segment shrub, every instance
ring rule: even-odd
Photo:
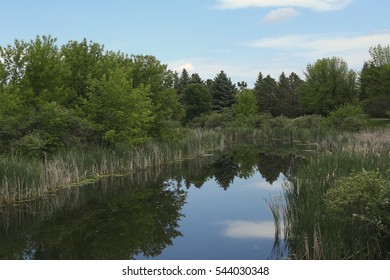
[[[336,111],[331,112],[329,116],[326,120],[326,123],[328,126],[350,131],[359,131],[363,129],[367,124],[367,120],[361,107],[356,105],[348,104],[338,108]]]
[[[362,171],[343,178],[332,188],[328,192],[325,197],[325,203],[330,211],[338,220],[351,224],[363,222],[367,228],[370,228],[379,234],[385,233],[390,236],[390,179],[384,177],[377,171],[366,171]]]
[[[309,129],[318,128],[322,125],[323,121],[323,117],[319,115],[306,115],[294,119],[293,121],[293,125],[298,128],[304,128]]]

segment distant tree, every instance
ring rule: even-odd
[[[237,101],[233,106],[233,112],[236,119],[242,124],[247,123],[245,124],[250,124],[254,125],[255,118],[258,112],[258,108],[257,104],[256,97],[253,90],[246,90],[239,92],[237,95]]]
[[[199,83],[190,83],[185,87],[183,95],[183,102],[185,110],[185,122],[187,123],[194,119],[194,118],[199,116],[205,113],[208,113],[211,109],[211,94],[207,87],[203,84]]]
[[[215,78],[211,88],[212,100],[212,107],[214,111],[220,112],[227,108],[231,108],[231,107],[235,102],[235,97],[237,90],[235,86],[228,77],[224,71],[221,71]]]
[[[369,62],[370,65],[376,67],[381,67],[385,65],[389,65],[390,63],[390,46],[388,45],[384,47],[382,47],[379,43],[379,45],[372,47],[369,50],[369,52],[371,56],[371,58]]]
[[[390,59],[389,46],[385,47],[378,46],[376,47],[370,48],[371,59],[364,64],[360,77],[360,96],[363,102],[363,108],[366,113],[373,117],[388,117],[390,110]]]
[[[194,83],[203,84],[203,80],[201,78],[198,73],[193,73],[190,78],[188,83]]]
[[[189,82],[190,82],[190,78],[189,74],[185,68],[184,67],[180,76],[176,87],[177,91],[180,96],[183,94],[184,90],[184,89]]]
[[[287,94],[283,103],[284,105],[282,114],[288,117],[297,117],[302,115],[303,114],[303,110],[299,102],[299,89],[302,84],[303,84],[303,80],[295,73],[293,72],[289,75],[288,80],[288,89]]]
[[[244,81],[240,81],[242,82],[238,82],[239,91],[243,91],[247,89],[247,83]]]
[[[318,60],[313,64],[309,64],[305,73],[306,81],[300,88],[300,101],[306,113],[310,113],[319,114],[327,116],[332,111],[344,104],[352,103],[357,98],[356,79],[356,75],[353,71],[348,69],[347,63],[341,59],[336,57],[331,58],[325,58]]]
[[[277,101],[277,97],[278,85],[276,81],[268,74],[264,79],[261,71],[255,84],[255,88],[254,89],[258,104],[260,113],[270,113],[274,116],[278,116]]]

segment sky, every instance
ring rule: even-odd
[[[189,73],[198,73],[203,79],[214,78],[221,70],[225,71],[234,83],[245,80],[251,88],[259,73],[272,75],[276,80],[283,71],[287,74],[294,72],[303,78],[307,65],[321,58],[337,56],[345,60],[351,69],[360,71],[364,62],[370,58],[369,48],[379,44],[390,45],[390,1],[385,0],[182,0],[47,0],[0,0],[0,46],[12,45],[15,39],[27,41],[33,40],[37,35],[50,35],[57,38],[59,46],[71,40],[80,41],[85,38],[94,42],[104,45],[106,50],[119,51],[129,54],[153,55],[170,69],[180,72],[185,67]]]

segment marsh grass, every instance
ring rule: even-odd
[[[208,130],[199,131],[195,130],[178,142],[163,142],[159,143],[151,142],[137,147],[119,146],[113,149],[95,148],[88,150],[77,149],[60,152],[56,155],[43,160],[13,156],[3,156],[0,161],[0,204],[9,204],[31,200],[73,185],[79,185],[104,176],[132,172],[191,158],[203,156],[210,151],[223,148],[225,141],[222,134],[216,131]]]
[[[358,133],[341,133],[337,135],[333,134],[318,144],[320,151],[317,155],[310,158],[307,164],[301,165],[296,176],[290,178],[286,184],[285,195],[287,203],[285,211],[286,215],[286,227],[288,232],[289,248],[292,255],[298,259],[365,259],[386,258],[389,251],[388,244],[389,236],[374,234],[369,229],[369,223],[361,221],[353,221],[354,224],[342,223],[335,217],[330,214],[325,203],[325,196],[330,189],[334,188],[342,178],[363,170],[373,170],[385,175],[390,166],[390,130],[384,130],[366,131]]]

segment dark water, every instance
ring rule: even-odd
[[[13,207],[0,208],[0,259],[276,259],[288,256],[282,239],[275,239],[274,221],[267,202],[281,195],[283,179],[293,171],[298,157],[288,152],[271,149],[266,150],[251,146],[242,146],[197,159],[125,176],[107,178],[96,183],[63,191],[59,193],[31,203]]]

